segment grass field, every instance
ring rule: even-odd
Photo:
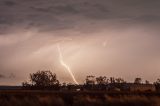
[[[160,94],[155,92],[150,92],[146,93],[142,92],[108,92],[98,91],[100,92],[92,91],[84,92],[62,91],[64,92],[58,91],[41,91],[21,90],[6,90],[4,91],[0,91],[0,106],[160,106]]]

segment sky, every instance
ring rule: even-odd
[[[57,45],[60,47],[63,56],[63,60],[70,68],[77,81],[80,83],[84,83],[86,75],[114,77],[121,77],[128,81],[133,81],[135,77],[140,77],[145,80],[154,81],[160,77],[160,5],[160,0],[0,0],[0,85],[20,85],[23,81],[28,80],[30,72],[31,74],[39,70],[51,70],[52,72],[57,74],[58,79],[62,82],[69,82],[73,83],[71,76],[63,66],[60,61]]]

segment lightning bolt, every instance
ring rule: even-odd
[[[75,84],[79,84],[78,83],[75,78],[69,66],[64,62],[63,57],[61,50],[60,45],[57,45],[57,47],[58,49],[60,62],[63,67],[66,68],[66,69],[69,73],[75,83]]]

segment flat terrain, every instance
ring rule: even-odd
[[[0,90],[0,106],[45,106],[160,106],[160,93],[154,92],[116,92],[96,91],[52,91],[32,90]]]

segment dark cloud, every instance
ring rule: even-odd
[[[158,15],[145,15],[138,17],[134,18],[132,18],[136,21],[144,23],[160,23],[160,16]]]
[[[5,76],[1,74],[0,75],[0,79],[3,78],[5,78]]]
[[[35,7],[37,6],[29,7],[34,10],[36,11],[34,12],[41,12],[48,13],[52,13],[56,15],[67,14],[77,14],[79,11],[74,8],[73,6],[69,5],[57,5],[57,6],[43,7],[44,8],[40,7]]]
[[[55,44],[58,42],[62,43],[62,48],[64,55],[68,54],[72,54],[65,58],[70,60],[73,65],[73,69],[78,70],[77,73],[89,73],[88,70],[93,70],[93,72],[101,73],[96,70],[102,70],[101,72],[114,75],[117,71],[117,75],[124,73],[124,75],[129,76],[129,69],[137,66],[137,71],[132,71],[136,76],[139,70],[145,70],[144,73],[148,73],[148,77],[152,73],[148,72],[153,69],[158,70],[159,68],[159,63],[160,53],[159,44],[160,10],[160,1],[156,0],[91,0],[0,0],[0,65],[0,69],[6,78],[10,79],[29,75],[29,73],[34,72],[44,66],[55,62],[55,67],[58,67],[58,56]],[[98,64],[104,68],[95,67]],[[155,72],[154,76],[158,75],[159,71]],[[87,59],[92,62],[83,61]],[[110,71],[106,72],[111,67]],[[106,45],[108,47],[101,47]],[[23,81],[24,77],[20,80]],[[69,41],[64,39],[70,39]],[[115,70],[112,70],[114,66]],[[9,73],[15,73],[13,74],[7,74]]]
[[[11,6],[15,6],[17,3],[13,1],[4,1],[4,5],[11,7]]]
[[[27,28],[34,27],[39,28],[45,30],[55,30],[68,28],[70,29],[76,27],[80,23],[84,23],[87,21],[112,21],[119,20],[124,22],[135,21],[143,22],[147,23],[152,21],[153,22],[159,21],[159,19],[160,15],[158,13],[160,12],[160,8],[159,6],[160,2],[158,1],[140,0],[142,1],[136,0],[132,1],[124,0],[120,1],[116,0],[115,1],[103,0],[99,1],[95,0],[84,0],[80,1],[70,0],[67,1],[63,0],[41,0],[37,1],[15,0],[9,1],[1,0],[0,3],[0,27],[4,27],[8,29],[12,28],[13,27],[22,27]]]

